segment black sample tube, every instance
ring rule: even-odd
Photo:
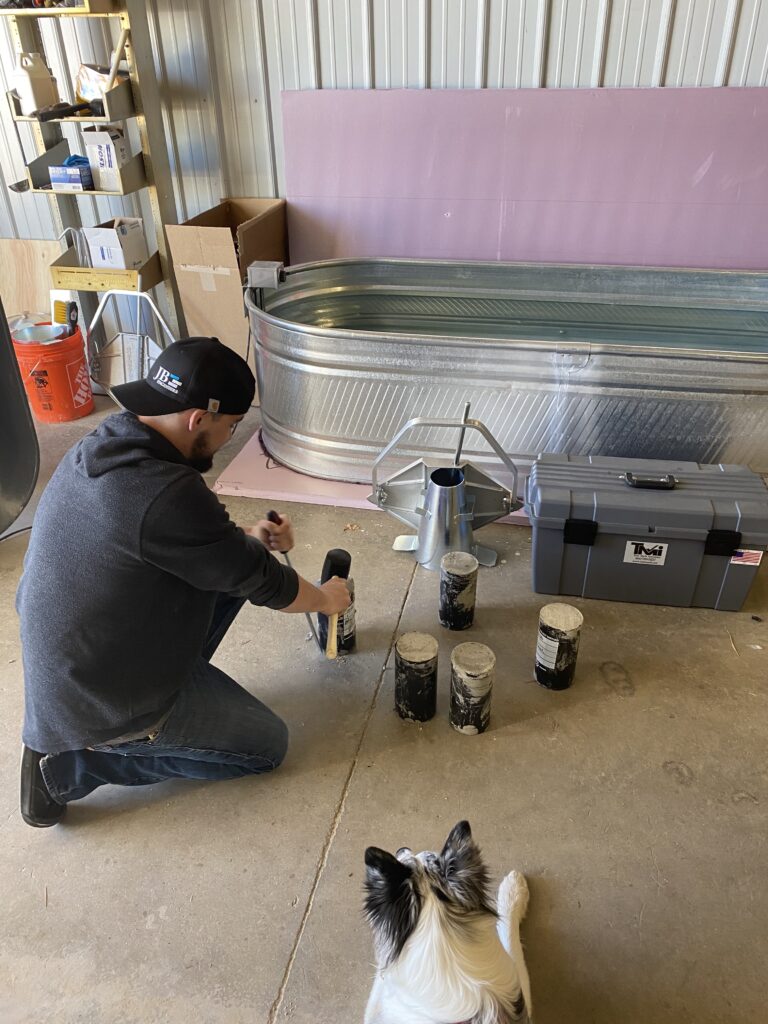
[[[349,577],[344,580],[350,594],[351,602],[348,608],[337,616],[337,650],[339,654],[352,652],[356,645],[356,621],[355,598],[355,586],[353,578]],[[323,651],[327,645],[328,627],[329,617],[322,613],[318,613],[318,633]]]
[[[401,718],[422,722],[430,720],[435,714],[437,689],[438,641],[428,633],[410,632],[400,636],[395,645],[395,709]]]
[[[535,673],[537,681],[547,688],[554,690],[562,690],[570,687],[574,677],[583,617],[580,611],[573,606],[562,603],[553,603],[543,607],[540,612],[538,635],[535,660]]]
[[[356,616],[354,600],[355,594],[353,579],[349,576],[351,565],[351,555],[345,549],[331,549],[326,555],[321,574],[321,584],[326,582],[334,576],[344,579],[347,584],[351,599],[351,604],[347,610],[337,616],[337,653],[348,653],[354,649],[356,642]],[[321,646],[325,650],[327,642],[329,618],[322,613],[318,613],[318,630]]]
[[[476,596],[478,561],[472,554],[460,551],[446,553],[441,561],[439,617],[442,626],[455,631],[467,629],[473,624]]]
[[[492,650],[484,644],[468,642],[455,647],[451,656],[451,683],[449,721],[453,728],[467,735],[475,735],[486,731],[490,720],[491,700],[496,658]]]

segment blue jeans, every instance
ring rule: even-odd
[[[167,718],[156,734],[125,743],[47,755],[41,762],[42,773],[52,798],[62,804],[84,797],[100,786],[107,784],[128,786],[147,785],[173,778],[209,780],[229,779],[271,771],[281,763],[287,751],[288,731],[285,723],[264,705],[209,661],[243,604],[245,599],[219,595],[205,647],[192,674],[180,691]]]

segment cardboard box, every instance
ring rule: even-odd
[[[65,166],[51,165],[49,169],[50,180],[53,191],[62,192],[80,192],[94,190],[94,184],[90,167],[86,166]]]
[[[134,270],[142,266],[148,259],[148,253],[143,231],[143,222],[141,218],[115,218],[96,227],[82,229],[87,242],[93,267],[98,268],[125,269]]]
[[[120,170],[130,159],[129,149],[123,131],[115,125],[96,126],[83,129],[83,138],[86,148],[86,153],[97,190],[118,192],[122,189]]]
[[[249,332],[243,302],[243,289],[248,265],[255,260],[275,260],[287,263],[286,203],[282,199],[232,198],[180,225],[167,225],[166,230],[176,280],[189,336],[214,336],[245,358]]]

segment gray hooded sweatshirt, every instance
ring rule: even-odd
[[[111,416],[67,453],[44,491],[37,510],[18,594],[25,681],[24,744],[42,753],[86,748],[155,725],[170,707],[202,651],[218,593],[247,597],[252,603],[280,610],[294,601],[299,579],[260,543],[234,524],[201,475],[170,442],[128,413]]]

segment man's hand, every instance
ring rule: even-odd
[[[328,616],[335,614],[339,614],[346,610],[351,604],[351,597],[345,580],[335,576],[320,586],[319,589],[322,593],[327,606],[322,608],[322,613]]]
[[[292,525],[287,516],[281,514],[281,520],[278,524],[265,519],[260,521],[253,527],[243,529],[245,533],[258,539],[270,551],[286,552],[292,550],[294,546],[294,539]]]

